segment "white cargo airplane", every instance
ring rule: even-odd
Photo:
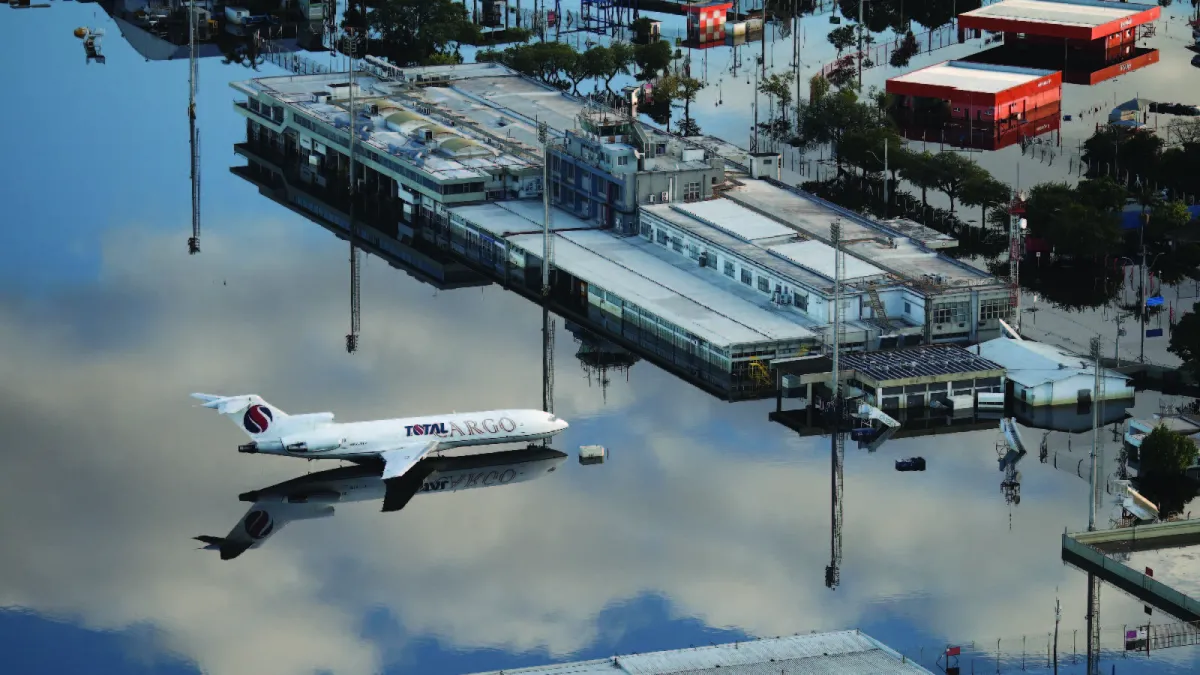
[[[220,396],[193,392],[192,397],[204,402],[203,407],[212,408],[231,419],[250,436],[252,442],[238,447],[239,452],[272,454],[313,459],[322,458],[346,460],[361,463],[382,460],[384,465],[381,477],[384,481],[400,478],[422,459],[431,453],[459,447],[535,441],[549,438],[569,427],[568,423],[547,412],[535,410],[501,410],[343,423],[335,423],[333,412],[289,415],[255,395]]]
[[[352,466],[326,470],[239,495],[241,501],[254,502],[226,537],[200,536],[194,538],[205,544],[204,549],[220,551],[221,560],[230,560],[251,549],[259,548],[270,537],[292,521],[318,519],[334,516],[336,504],[383,499],[382,512],[399,511],[416,495],[451,492],[525,482],[554,472],[568,455],[556,450],[538,447],[534,448],[452,457],[426,457],[405,477],[418,478],[407,485],[382,480],[380,466]]]

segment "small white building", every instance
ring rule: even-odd
[[[1055,345],[1027,340],[1002,337],[978,344],[975,349],[977,354],[1004,367],[1007,372],[1006,378],[1013,383],[1013,397],[1031,406],[1050,406],[1084,404],[1096,399],[1094,390],[1095,372],[1092,360],[1088,357],[1075,354]],[[1135,394],[1130,377],[1110,369],[1103,369],[1103,401],[1131,400]]]

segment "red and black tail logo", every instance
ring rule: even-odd
[[[246,431],[251,434],[260,434],[266,432],[270,425],[273,419],[273,414],[267,406],[259,404],[254,404],[245,413],[243,417],[243,425]]]
[[[268,536],[273,530],[273,522],[270,516],[266,511],[259,510],[255,510],[246,515],[244,522],[244,527],[248,535],[255,540],[260,540]]]

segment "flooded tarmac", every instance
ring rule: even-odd
[[[244,435],[188,397],[190,392],[258,393],[291,413],[334,411],[344,421],[493,408],[542,407],[542,310],[498,285],[435,286],[372,255],[363,259],[359,352],[344,351],[351,314],[347,244],[228,170],[244,163],[231,149],[246,136],[227,83],[251,72],[210,58],[200,65],[204,185],[203,254],[189,256],[187,61],[146,62],[118,38],[105,41],[106,64],[87,63],[70,31],[76,25],[111,26],[93,4],[57,4],[49,11],[7,16],[0,28],[0,84],[25,104],[4,106],[0,124],[10,160],[2,170],[6,225],[0,238],[0,426],[8,436],[0,461],[3,514],[0,518],[0,671],[18,673],[376,673],[446,675],[811,631],[859,628],[929,668],[947,644],[963,645],[963,668],[1047,671],[1046,641],[1061,599],[1059,670],[1082,674],[1087,576],[1061,562],[1060,535],[1087,527],[1088,485],[1070,470],[1024,458],[1020,504],[1005,503],[994,428],[896,439],[872,453],[847,445],[840,585],[831,592],[824,580],[831,556],[829,437],[803,436],[767,419],[774,402],[725,403],[644,361],[600,359],[558,319],[554,339],[554,411],[571,423],[538,479],[502,481],[512,458],[494,458],[494,490],[425,488],[398,512],[386,513],[369,485],[353,503],[323,504],[310,476],[340,464],[238,454]],[[1200,667],[1194,647],[1128,657],[1120,652],[1123,627],[1145,622],[1142,603],[1107,586],[1101,597],[1105,673],[1190,673]],[[317,516],[276,529],[253,523],[268,544],[227,560],[194,537],[223,535],[284,481],[296,481]],[[1091,432],[1049,437],[1059,455],[1086,455]],[[578,447],[597,444],[611,453],[603,464],[581,465]],[[899,473],[894,460],[920,455],[929,463],[924,472]],[[1140,394],[1133,415],[1158,411],[1158,396]],[[1111,470],[1119,445],[1107,429],[1101,435]]]

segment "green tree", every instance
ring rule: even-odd
[[[908,30],[897,46],[892,52],[889,58],[890,65],[897,68],[907,66],[913,56],[920,52],[920,48],[914,35],[911,30]]]
[[[773,73],[759,83],[758,91],[768,96],[778,110],[778,114],[782,119],[787,120],[789,107],[792,101],[792,86],[795,76],[789,72],[783,74]]]
[[[656,87],[656,91],[662,91],[670,100],[682,102],[684,109],[684,124],[690,124],[690,104],[695,101],[698,94],[707,84],[703,81],[678,73],[673,73],[661,79]]]
[[[1112,127],[1106,127],[1099,130],[1084,142],[1083,160],[1087,162],[1093,175],[1116,175],[1120,183],[1128,175],[1128,184],[1132,184],[1138,176],[1144,181],[1156,175],[1156,164],[1164,143],[1162,139],[1151,131],[1145,129],[1129,130]]]
[[[798,106],[797,141],[802,146],[810,148],[825,144],[833,146],[839,173],[843,164],[842,144],[848,134],[861,132],[884,123],[881,114],[875,106],[860,102],[856,93],[848,89],[842,89],[835,93],[823,96]]]
[[[1079,182],[1075,189],[1077,196],[1085,206],[1103,212],[1118,212],[1123,209],[1128,197],[1128,191],[1115,181],[1108,177],[1093,179],[1086,179]]]
[[[830,92],[831,88],[830,82],[821,74],[819,73],[814,75],[810,79],[810,100],[815,102],[825,97]]]
[[[1009,187],[985,171],[972,174],[962,185],[962,201],[967,204],[981,207],[981,214],[980,227],[987,227],[988,209],[1008,202],[1011,196]]]
[[[928,207],[927,200],[927,190],[932,189],[938,189],[938,175],[934,155],[926,151],[921,153],[905,152],[899,156],[900,177],[921,190],[923,211]]]
[[[633,34],[632,42],[636,45],[644,45],[649,44],[651,37],[652,21],[649,17],[641,16],[632,23],[631,27]]]
[[[893,162],[897,159],[894,154],[902,147],[900,137],[893,128],[880,124],[860,127],[845,134],[840,147],[840,152],[848,164],[862,170],[864,174],[882,172],[883,168],[884,146],[888,147],[889,168],[893,173],[899,169]]]
[[[570,92],[574,95],[578,95],[578,87],[580,83],[591,75],[591,64],[587,57],[588,51],[582,54],[578,53],[574,53],[563,61],[562,71],[566,78],[570,84]],[[596,57],[595,52],[592,57]]]
[[[1188,437],[1168,430],[1165,426],[1159,425],[1144,438],[1139,449],[1139,476],[1169,476],[1182,474],[1184,470],[1195,462],[1198,453],[1196,444]]]
[[[839,58],[845,50],[857,44],[856,24],[847,24],[831,31],[827,36],[828,41],[834,46],[837,51]]]
[[[425,63],[436,54],[457,53],[458,44],[474,41],[481,31],[469,19],[464,5],[450,0],[382,0],[369,15],[370,27],[377,36],[381,55],[402,67]]]
[[[608,56],[604,63],[605,69],[601,75],[604,80],[605,90],[611,93],[611,81],[619,75],[629,75],[635,61],[635,48],[627,42],[616,41],[607,48]]]
[[[1168,350],[1184,361],[1184,367],[1189,369],[1196,377],[1200,378],[1200,301],[1193,305],[1191,312],[1184,313],[1171,333]]]
[[[651,81],[668,69],[672,59],[672,50],[670,44],[663,39],[646,45],[635,45],[634,50],[634,61],[639,70],[637,77],[638,81]]]
[[[1078,190],[1063,182],[1039,184],[1031,190],[1025,205],[1031,235],[1048,240],[1060,254],[1076,256],[1094,256],[1106,254],[1120,244],[1119,213],[1111,208],[1114,197],[1110,184],[1103,181],[1084,181]]]
[[[1148,238],[1158,239],[1170,233],[1178,231],[1188,225],[1192,218],[1186,204],[1178,200],[1161,203],[1152,208],[1146,234]]]
[[[986,171],[966,157],[953,152],[941,152],[933,156],[933,164],[932,168],[938,189],[948,196],[950,203],[950,211],[952,215],[955,211],[956,201],[961,194],[966,182],[972,179],[981,180],[991,177]]]

